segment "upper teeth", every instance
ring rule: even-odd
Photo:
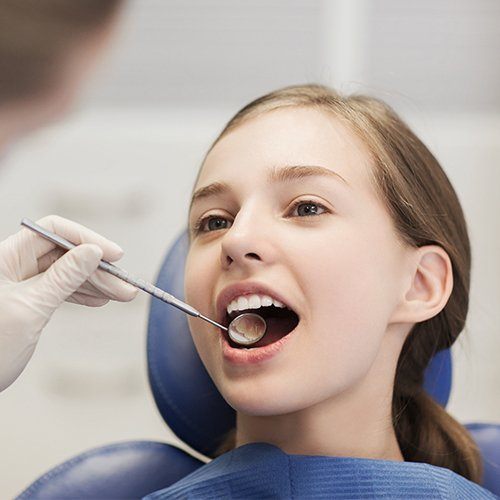
[[[247,296],[242,296],[238,297],[229,303],[227,307],[227,313],[229,314],[233,311],[240,311],[250,309],[257,309],[261,307],[264,307],[273,305],[280,308],[286,308],[285,304],[269,296],[263,295],[254,294]]]

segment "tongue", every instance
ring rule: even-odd
[[[268,345],[277,341],[293,330],[298,323],[298,320],[295,314],[291,313],[283,316],[272,316],[265,318],[267,325],[266,333],[263,338],[248,347],[260,347]]]

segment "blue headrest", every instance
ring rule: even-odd
[[[149,382],[157,405],[162,416],[174,433],[183,441],[197,451],[207,456],[212,456],[226,434],[235,424],[235,412],[225,401],[219,393],[205,369],[197,353],[189,331],[186,314],[171,306],[153,298],[150,305],[147,348]],[[157,279],[157,286],[184,301],[184,269],[188,248],[188,235],[185,231],[176,240],[167,254]],[[424,387],[441,405],[445,406],[449,397],[451,386],[451,356],[448,349],[438,353],[426,369]]]

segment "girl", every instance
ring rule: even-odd
[[[268,319],[269,333],[252,349],[239,348],[207,323],[189,316],[189,324],[198,353],[221,394],[237,412],[237,424],[218,458],[151,498],[190,497],[249,497],[302,496],[353,497],[395,496],[489,498],[494,496],[476,484],[481,481],[481,457],[469,433],[422,389],[424,370],[435,353],[452,345],[464,327],[468,308],[471,256],[466,224],[457,195],[435,157],[386,104],[365,96],[344,97],[321,85],[287,87],[259,98],[242,109],[228,123],[207,154],[197,179],[189,215],[190,246],[185,271],[185,299],[192,306],[226,325],[238,313],[254,308]]]

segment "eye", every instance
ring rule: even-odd
[[[207,216],[200,219],[196,222],[192,230],[193,234],[196,234],[204,232],[212,232],[216,230],[229,228],[228,227],[227,223],[231,224],[227,219],[220,215],[214,214]],[[208,226],[208,229],[205,228]]]
[[[319,203],[312,200],[298,200],[294,202],[291,208],[293,212],[297,209],[298,217],[308,217],[310,216],[321,215],[329,210],[325,206]],[[323,210],[323,212],[319,213],[318,210]]]

